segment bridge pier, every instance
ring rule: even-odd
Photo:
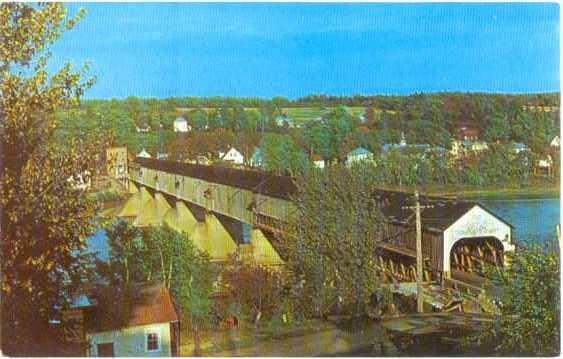
[[[215,215],[211,213],[206,213],[204,222],[198,222],[191,234],[190,238],[199,249],[209,254],[212,261],[226,261],[230,255],[236,253],[237,249],[237,244]]]
[[[181,201],[176,201],[175,206],[168,211],[163,218],[163,222],[170,226],[172,228],[180,232],[185,232],[190,236],[195,228],[198,224],[197,220],[192,213],[185,203]]]
[[[135,185],[132,186],[138,191],[132,195],[125,203],[121,210],[117,215],[124,218],[137,217],[141,214],[143,209],[147,203],[152,201],[152,196],[148,193],[147,189],[141,186],[137,189]]]
[[[166,213],[172,208],[162,194],[157,192],[152,196],[146,189],[142,188],[141,193],[142,195],[151,197],[144,204],[141,211],[133,223],[138,226],[158,225],[162,224]]]
[[[135,183],[134,181],[128,180],[127,181],[127,192],[131,194],[135,194],[139,192],[139,188],[138,187]]]
[[[262,265],[280,265],[284,263],[277,252],[261,230],[257,228],[250,229],[250,243],[252,247],[253,259],[255,264]]]

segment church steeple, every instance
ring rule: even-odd
[[[403,147],[407,145],[404,133],[402,130],[401,135],[401,139],[399,145],[399,146]]]

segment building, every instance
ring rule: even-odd
[[[551,155],[547,154],[544,158],[538,160],[537,167],[537,169],[544,173],[545,173],[549,176],[553,175],[552,174],[553,163],[553,159]]]
[[[225,153],[219,152],[219,156],[221,160],[230,162],[236,164],[240,164],[240,165],[244,164],[244,157],[241,152],[236,149],[232,147]]]
[[[519,143],[513,143],[513,152],[517,154],[527,150],[528,149],[526,145],[518,142]]]
[[[181,116],[176,118],[173,124],[174,132],[175,132],[185,133],[191,131],[191,127],[188,123],[188,121],[183,117]]]
[[[127,175],[128,152],[126,147],[111,147],[106,149],[106,167],[107,175],[114,178],[120,178]]]
[[[313,163],[314,166],[321,169],[325,167],[325,162],[323,158],[319,155],[315,154],[310,155],[310,159]]]
[[[137,157],[147,158],[151,158],[152,156],[143,148],[137,155]]]
[[[253,167],[261,167],[263,164],[263,158],[261,149],[259,147],[255,147],[255,148],[250,160],[250,166]]]
[[[180,327],[177,313],[174,307],[168,290],[161,284],[152,284],[135,288],[131,293],[129,301],[124,300],[125,292],[116,288],[111,288],[109,292],[117,296],[109,301],[103,301],[99,298],[83,300],[81,304],[75,306],[63,316],[67,323],[66,327],[79,328],[72,331],[74,340],[84,340],[87,344],[87,356],[155,357],[178,356],[180,344]]]
[[[274,120],[279,127],[283,127],[287,126],[289,128],[294,128],[295,126],[295,122],[292,118],[285,114],[280,114],[274,118]]]
[[[136,132],[139,133],[147,133],[151,131],[151,127],[146,123],[142,124],[138,125],[140,126],[136,126]]]
[[[347,154],[347,163],[350,164],[357,161],[370,160],[374,159],[373,158],[373,153],[366,149],[362,147],[358,147]]]
[[[471,140],[468,139],[464,140],[456,140],[452,141],[450,153],[457,158],[485,151],[488,149],[488,145],[486,141]]]
[[[84,191],[89,190],[92,186],[92,177],[90,171],[86,170],[76,173],[68,178],[67,180],[71,185],[74,189],[76,189]]]
[[[461,125],[459,129],[457,135],[457,139],[460,140],[470,140],[474,141],[478,140],[479,136],[479,129],[475,127],[468,125]]]
[[[559,136],[555,136],[550,143],[550,146],[554,148],[559,148],[560,146],[560,138]]]
[[[448,151],[446,149],[440,146],[432,146],[429,144],[408,144],[405,138],[404,133],[401,133],[401,139],[399,143],[391,143],[383,144],[382,149],[383,155],[393,149],[395,149],[401,152],[408,150],[413,154],[415,154],[421,158],[425,157],[427,153],[432,152],[436,154],[443,154]]]

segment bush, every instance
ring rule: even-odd
[[[222,274],[223,280],[230,293],[230,297],[228,303],[229,312],[237,317],[241,321],[258,322],[271,319],[280,310],[283,300],[283,289],[281,276],[278,272],[262,267],[254,265],[232,262],[225,270]]]

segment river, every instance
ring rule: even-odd
[[[526,199],[477,199],[476,201],[482,204],[496,214],[510,223],[514,226],[513,235],[514,240],[518,242],[525,240],[529,240],[534,242],[543,243],[548,240],[556,238],[556,231],[555,226],[560,223],[560,198],[528,198]]]
[[[514,226],[514,231],[512,237],[518,242],[525,240],[530,240],[539,243],[543,243],[550,239],[555,239],[555,226],[559,223],[560,215],[560,202],[559,198],[536,198],[516,199],[512,198],[494,199],[477,199],[473,201],[477,201]],[[108,260],[108,250],[105,238],[105,231],[99,228],[96,233],[88,239],[88,246],[91,252],[96,252],[101,260]]]

